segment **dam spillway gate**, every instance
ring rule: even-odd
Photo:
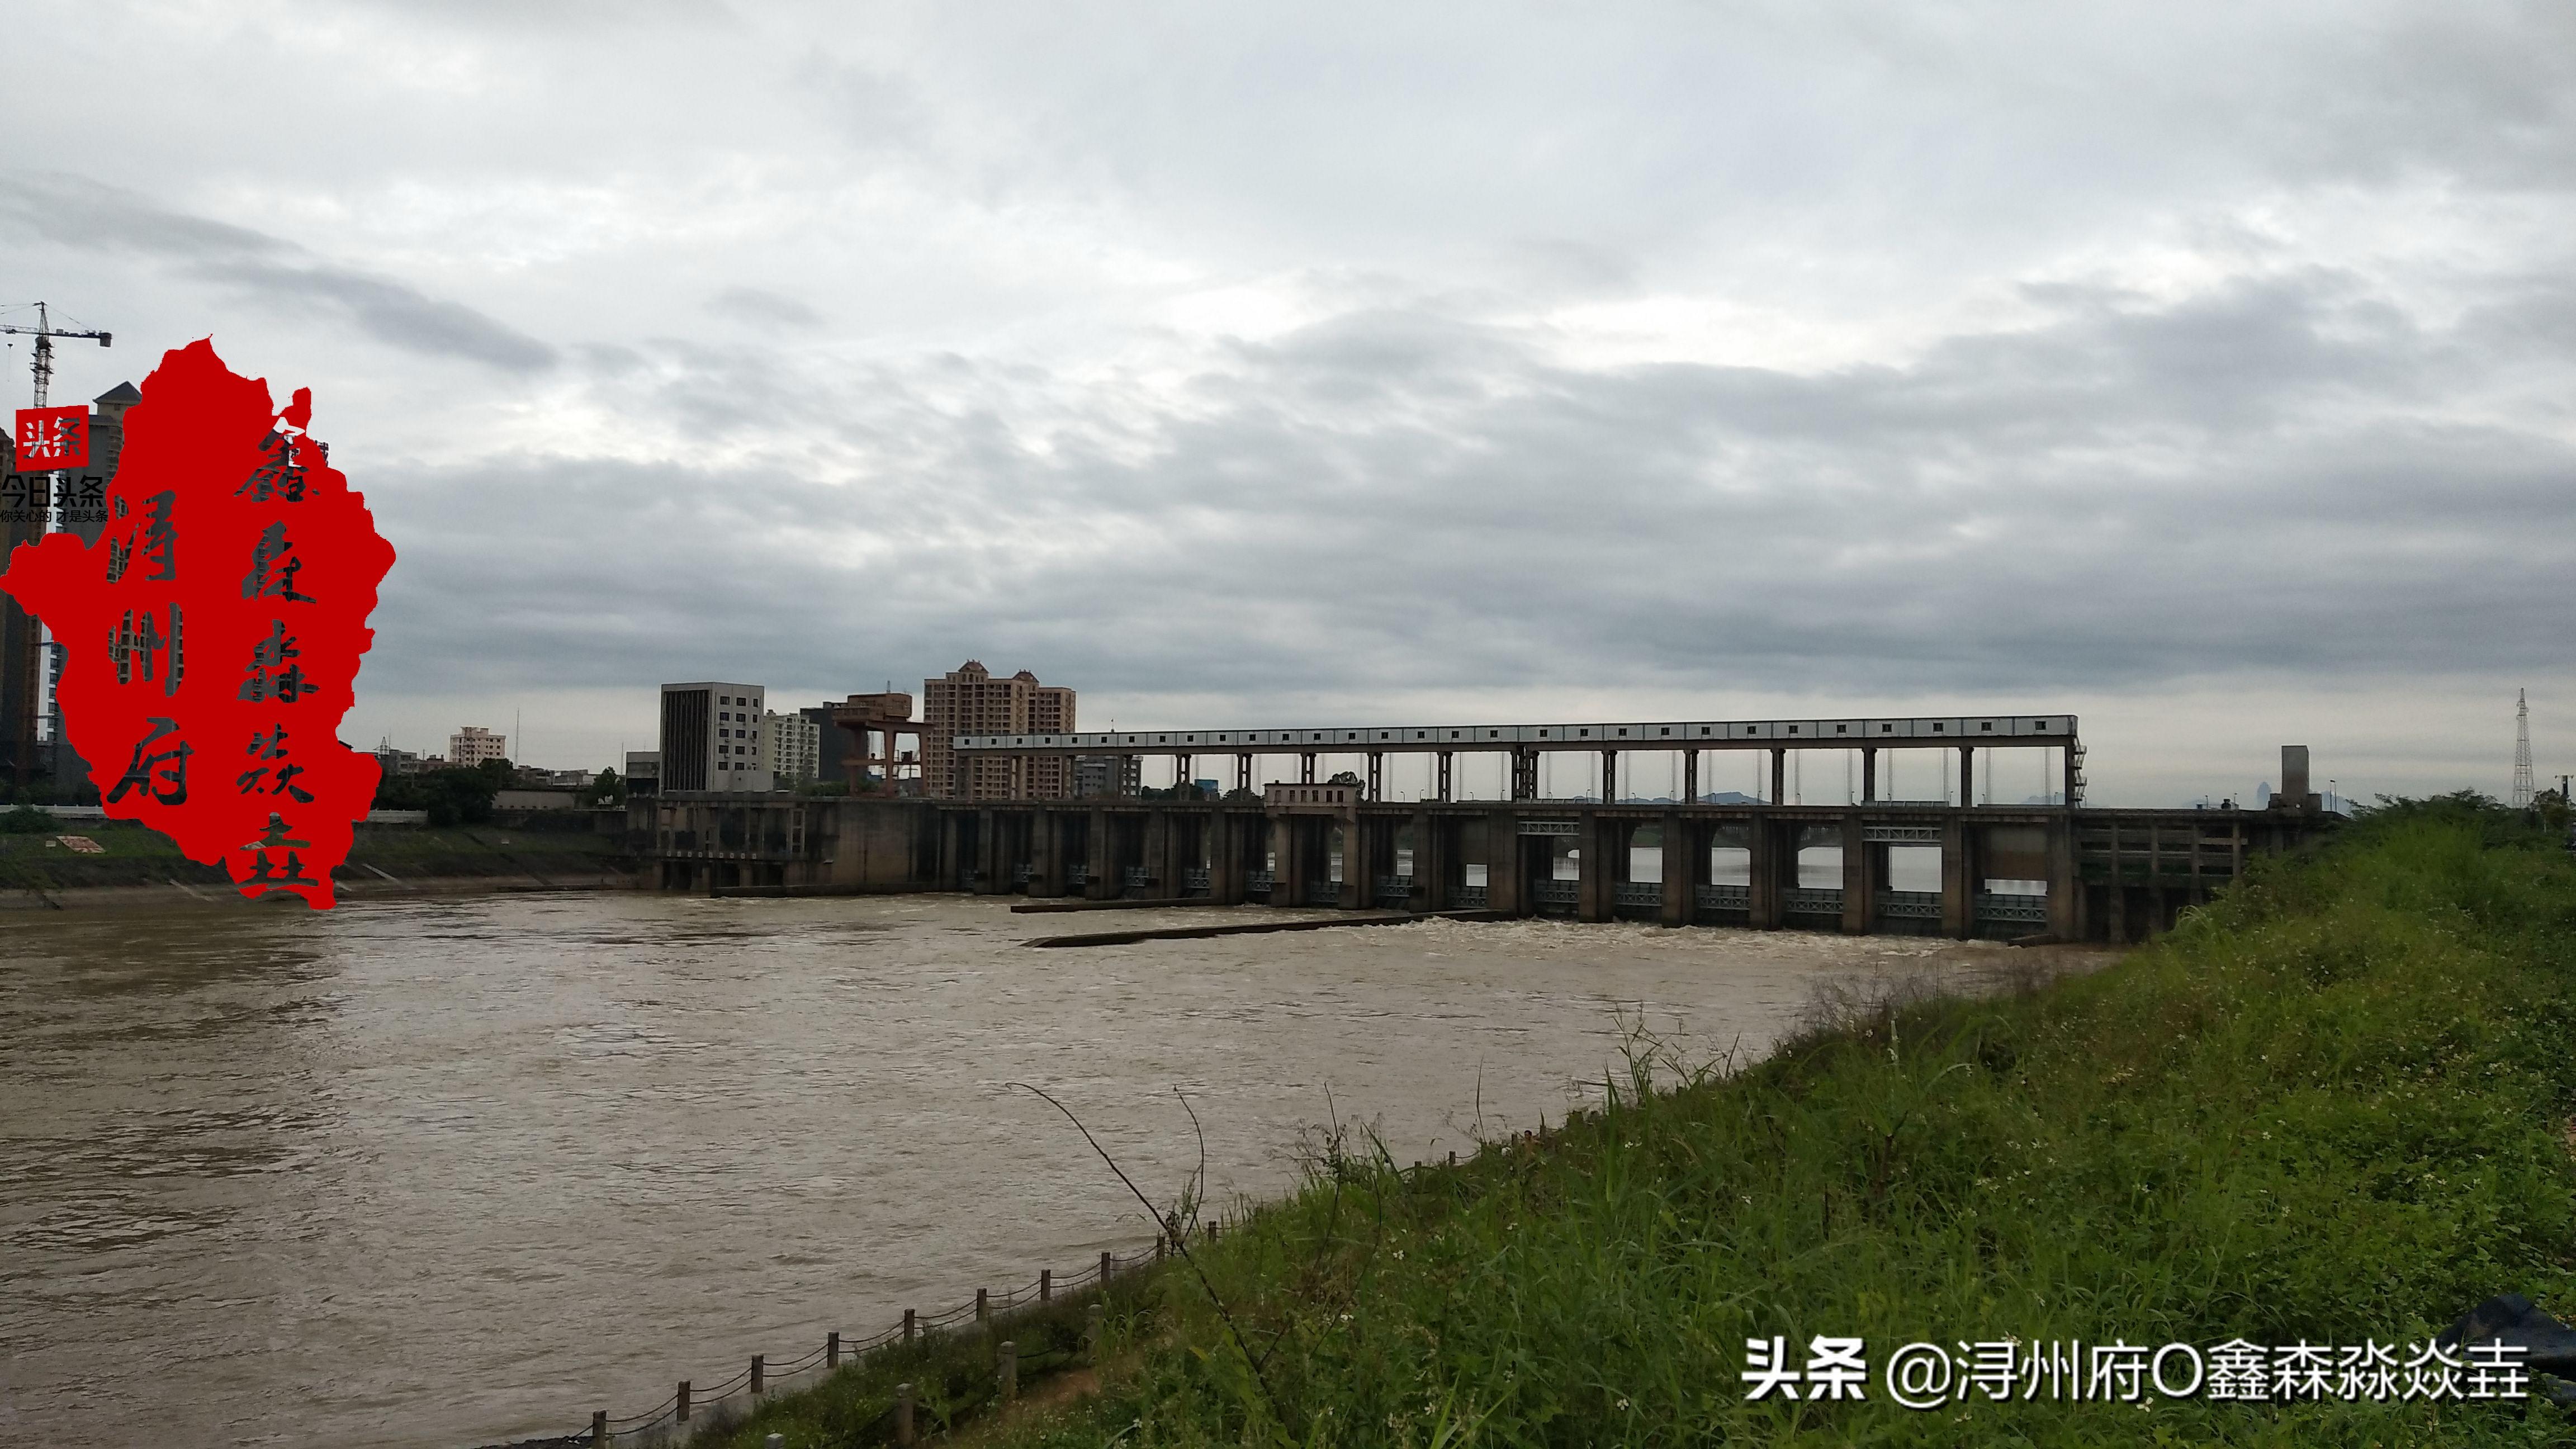
[[[2254,858],[2290,849],[2340,819],[2301,810],[2154,810],[1872,802],[1828,805],[1689,805],[1538,800],[1381,802],[1353,784],[1295,782],[1250,800],[1108,799],[980,802],[707,793],[636,799],[629,814],[650,883],[671,891],[779,894],[960,892],[1094,900],[1182,900],[1425,912],[1468,909],[1579,920],[1972,937],[2128,941],[2151,935],[2240,877]]]

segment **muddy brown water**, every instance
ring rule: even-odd
[[[356,901],[329,915],[216,908],[45,913],[0,924],[0,1442],[66,1446],[337,1444],[452,1446],[584,1428],[593,1407],[640,1414],[685,1376],[703,1383],[901,1318],[1152,1241],[1145,1214],[1059,1115],[1011,1082],[1042,1085],[1076,1111],[1149,1194],[1177,1194],[1203,1150],[1175,1090],[1197,1109],[1211,1197],[1269,1196],[1294,1184],[1299,1133],[1331,1115],[1374,1123],[1399,1160],[1434,1159],[1488,1135],[1554,1120],[1597,1088],[1639,1021],[1688,1054],[1757,1053],[1798,1022],[1822,984],[1923,973],[1971,989],[2004,972],[2008,948],[1883,938],[1526,922],[1418,925],[1036,952],[1017,944],[1065,922],[958,897],[720,901],[615,893]]]

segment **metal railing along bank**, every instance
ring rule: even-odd
[[[674,1393],[648,1412],[620,1418],[595,1410],[588,1424],[573,1433],[482,1446],[486,1449],[572,1449],[576,1446],[604,1446],[656,1435],[667,1441],[683,1435],[714,1407],[746,1394],[755,1402],[786,1387],[790,1380],[826,1374],[878,1351],[962,1329],[995,1327],[1015,1313],[1055,1301],[1056,1296],[1104,1286],[1114,1278],[1148,1268],[1164,1258],[1167,1240],[1159,1236],[1153,1246],[1125,1254],[1102,1251],[1097,1263],[1067,1277],[1043,1269],[1034,1281],[998,1292],[978,1288],[973,1300],[930,1315],[907,1309],[900,1322],[863,1338],[830,1332],[823,1343],[799,1357],[779,1362],[753,1354],[746,1367],[719,1381],[679,1380]],[[1035,1367],[1028,1358],[1017,1363]]]

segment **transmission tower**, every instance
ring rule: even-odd
[[[2511,807],[2519,809],[2530,807],[2535,797],[2534,776],[2528,718],[2527,691],[2518,690],[2517,717],[2517,738],[2511,796]]]

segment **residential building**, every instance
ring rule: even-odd
[[[1072,763],[1074,792],[1077,797],[1136,796],[1141,792],[1141,758],[1136,756],[1077,756]]]
[[[42,625],[12,598],[0,594],[0,787],[33,785],[50,780],[58,802],[96,799],[83,762],[67,742],[52,687],[61,674],[62,645],[42,639]],[[17,545],[37,541],[51,526],[94,544],[105,523],[105,485],[113,476],[121,453],[123,412],[141,396],[129,382],[95,398],[89,425],[89,460],[84,467],[52,473],[19,473],[11,439],[0,440],[0,566]]]
[[[39,770],[39,740],[44,669],[39,643],[40,621],[22,609],[14,598],[0,593],[0,770],[7,772],[2,784],[25,787],[50,774],[50,760]],[[43,517],[24,503],[25,478],[16,470],[14,438],[0,438],[0,470],[4,470],[13,495],[0,498],[0,509],[6,509],[6,522],[0,522],[0,558],[23,543],[32,543],[43,533]]]
[[[1070,733],[1076,729],[1075,691],[1068,687],[1040,685],[1026,671],[1016,677],[1030,681],[1029,719],[1025,732],[1057,734]],[[1064,756],[1031,760],[1026,767],[1025,789],[1031,798],[1061,798],[1072,793],[1072,764]]]
[[[723,682],[694,682],[662,685],[659,747],[661,791],[767,792],[776,787],[762,737],[765,687]]]
[[[1071,763],[1062,757],[976,759],[961,766],[950,741],[959,734],[1061,734],[1076,730],[1075,690],[1042,684],[1026,670],[1006,678],[995,678],[981,662],[971,660],[942,678],[925,679],[922,724],[923,793],[935,798],[994,799],[1064,799],[1072,794]]]
[[[487,760],[508,760],[507,738],[490,732],[479,726],[463,726],[449,737],[448,757],[455,767],[472,768]]]
[[[812,782],[818,777],[822,730],[804,711],[788,714],[766,713],[762,721],[763,739],[768,749],[768,764],[780,782],[790,786]]]

